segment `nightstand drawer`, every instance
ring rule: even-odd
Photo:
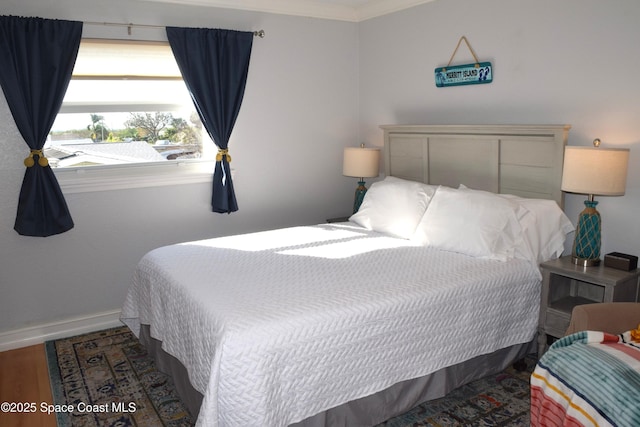
[[[561,312],[553,309],[548,309],[546,314],[545,325],[545,329],[548,334],[555,337],[563,337],[569,325],[571,316],[570,313]]]

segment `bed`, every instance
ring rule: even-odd
[[[593,331],[581,331],[564,337],[554,343],[538,362],[531,378],[531,426],[621,426],[636,427],[640,418],[640,334],[639,329],[616,335]]]
[[[498,371],[535,348],[540,288],[538,261],[561,255],[565,237],[573,227],[562,212],[561,169],[569,126],[383,126],[386,178],[372,185],[358,213],[344,223],[311,225],[191,242],[155,249],[140,260],[120,317],[157,357],[160,368],[171,373],[180,393],[201,426],[374,425],[474,379]]]

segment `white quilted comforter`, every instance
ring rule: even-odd
[[[186,365],[192,385],[204,395],[197,426],[284,426],[343,403],[380,391],[398,382],[426,375],[439,369],[511,345],[531,341],[535,335],[539,306],[539,272],[526,261],[516,260],[505,262],[483,260],[427,248],[347,224],[325,224],[307,227],[298,227],[187,243],[159,248],[148,253],[140,262],[122,310],[122,320],[137,334],[141,323],[151,325],[151,336],[163,342],[163,348]]]

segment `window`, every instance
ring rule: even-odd
[[[216,148],[201,124],[168,43],[85,39],[81,43],[73,74],[60,111],[51,129],[44,153],[65,187],[63,170],[81,170],[84,175],[94,169],[104,171],[83,177],[84,182],[93,177],[96,183],[109,174],[108,170],[119,168],[114,174],[122,176],[123,170],[153,165],[159,166],[138,171],[137,175],[160,174],[169,167],[211,159],[215,156]],[[157,184],[170,181],[158,179]]]

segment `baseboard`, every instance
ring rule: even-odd
[[[120,314],[120,310],[114,310],[83,316],[75,317],[53,322],[28,327],[12,331],[0,333],[0,351],[5,351],[37,344],[43,343],[48,340],[58,339],[122,325],[119,319]]]

